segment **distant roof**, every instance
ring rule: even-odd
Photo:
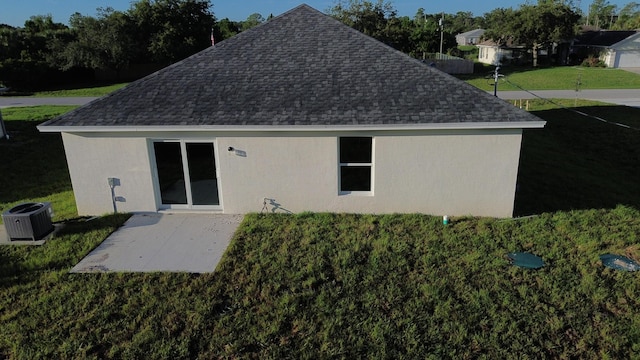
[[[127,127],[137,128],[167,126],[193,127],[294,126],[349,126],[437,124],[512,123],[531,122],[531,127],[539,127],[542,120],[532,115],[361,33],[306,5],[300,5],[294,9],[135,82],[119,90],[41,125],[43,131],[82,131],[81,127],[104,129]]]
[[[574,46],[596,46],[605,47],[610,46],[619,42],[637,33],[634,31],[621,31],[601,30],[598,31],[588,31],[584,32],[576,37],[574,41]]]
[[[477,29],[473,30],[458,34],[456,37],[460,36],[461,37],[479,37],[483,35],[485,31],[484,29]]]

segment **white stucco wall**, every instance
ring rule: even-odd
[[[512,216],[521,138],[521,130],[497,131],[434,131],[422,134],[374,134],[374,174],[373,195],[338,195],[338,149],[336,133],[317,137],[276,137],[272,138],[228,137],[217,139],[221,149],[231,146],[246,152],[246,157],[230,155],[220,157],[221,183],[224,194],[224,210],[235,214],[261,210],[263,198],[275,199],[281,207],[294,212],[308,211],[357,212],[379,213],[416,212],[443,215],[478,215],[502,217]]]
[[[99,215],[113,211],[113,206],[110,187],[108,183],[108,178],[118,178],[121,184],[115,187],[115,195],[121,199],[116,204],[118,212],[151,211],[157,210],[153,189],[151,170],[149,164],[149,154],[146,138],[104,137],[93,134],[74,135],[67,133],[62,134],[70,175],[79,215]]]
[[[134,135],[112,134],[108,136],[63,134],[66,151],[79,214],[100,214],[113,211],[107,177],[119,177],[121,184],[115,192],[127,201],[118,203],[118,211],[154,211],[158,209],[150,160],[150,139],[209,139],[215,143],[218,154],[218,169],[222,206],[224,213],[261,212],[264,198],[273,199],[283,209],[294,212],[311,211],[374,213],[408,213],[415,212],[439,215],[470,215],[504,217],[512,216],[521,139],[521,130],[450,130],[396,131],[361,133],[270,133],[209,133],[139,134]],[[338,191],[338,136],[364,136],[374,137],[374,163],[373,191],[372,195],[340,195]],[[228,152],[228,146],[241,152]]]

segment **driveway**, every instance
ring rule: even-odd
[[[225,251],[235,231],[242,220],[242,215],[186,213],[136,213],[120,228],[106,239],[74,267],[70,271],[75,273],[98,272],[174,272],[207,273],[213,272]]]

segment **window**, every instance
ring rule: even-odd
[[[340,193],[365,192],[372,192],[372,156],[373,154],[371,137],[341,137],[339,140],[339,177]]]

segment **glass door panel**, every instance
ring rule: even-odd
[[[182,158],[181,144],[178,142],[154,142],[154,147],[158,177],[159,187],[161,195],[162,204],[188,204],[186,186]]]
[[[186,143],[186,149],[192,201],[192,205],[219,205],[218,189],[217,184],[215,159],[213,143]]]

